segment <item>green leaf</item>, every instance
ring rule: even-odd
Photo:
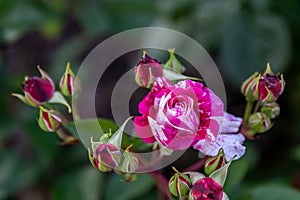
[[[223,186],[226,180],[227,176],[227,172],[229,167],[231,163],[231,161],[219,169],[215,171],[212,174],[211,173],[209,177],[213,178],[213,179],[221,185]]]
[[[104,191],[100,189],[103,187],[103,175],[96,170],[90,166],[82,168],[75,171],[71,171],[67,174],[61,177],[57,182],[52,192],[54,200],[62,200],[60,199],[69,200],[74,200],[72,199],[81,200],[85,200],[87,199],[92,200],[96,200],[101,199],[101,193]]]
[[[252,200],[285,200],[283,199],[289,200],[293,200],[300,199],[300,192],[295,189],[292,188],[284,185],[262,185],[264,186],[259,186],[252,189],[250,191],[249,197],[248,197],[245,199]]]
[[[61,93],[57,91],[56,90],[53,96],[49,101],[48,103],[52,104],[50,103],[57,104],[55,103],[64,105],[68,108],[68,112],[71,113],[72,111],[72,110],[69,104]]]
[[[132,117],[129,117],[129,118],[125,120],[125,121],[120,127],[113,135],[108,141],[108,143],[110,143],[114,145],[119,148],[121,148],[122,144],[122,138],[125,127],[129,121],[130,119],[131,121]]]
[[[139,174],[137,180],[134,182],[126,183],[128,182],[122,182],[123,178],[121,175],[116,175],[116,174],[109,180],[105,195],[105,200],[130,200],[135,198],[138,199],[143,199],[144,195],[149,191],[150,191],[153,186],[153,182],[151,178],[148,175],[144,174]]]
[[[133,135],[135,136],[130,136],[126,134],[123,134],[122,148],[124,149],[129,146],[132,145],[131,150],[134,152],[147,152],[152,151],[153,144],[148,144],[143,141],[142,140],[142,139],[135,134]]]
[[[178,73],[172,70],[167,69],[163,69],[163,75],[164,77],[169,79],[171,81],[190,80],[188,79],[192,80],[201,81],[201,79],[199,78],[186,76]]]
[[[244,156],[238,160],[232,162],[228,171],[227,178],[227,180],[224,186],[224,190],[230,195],[230,193],[234,193],[234,191],[238,190],[239,186],[241,186],[241,182],[243,181],[249,170],[255,166],[257,162],[260,157],[260,154],[256,146],[252,145],[250,144],[252,143],[246,143],[247,150]]]

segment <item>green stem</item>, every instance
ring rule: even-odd
[[[257,102],[254,109],[254,113],[258,111],[259,107],[260,106],[258,102]]]
[[[157,171],[152,171],[154,172],[148,172],[148,173],[154,180],[156,184],[159,191],[160,199],[163,200],[172,200],[172,196],[170,192],[169,193],[168,181],[161,172]]]
[[[253,108],[254,102],[255,101],[247,101],[247,102],[243,118],[243,125],[246,126],[247,126],[249,118],[251,114]]]
[[[205,163],[209,157],[210,156],[207,156],[203,158],[199,160],[199,161],[183,170],[184,172],[193,171],[197,171],[201,169],[205,164]]]

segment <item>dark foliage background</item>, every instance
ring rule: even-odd
[[[274,72],[284,72],[287,85],[286,89],[279,101],[282,110],[271,131],[261,136],[259,141],[247,142],[247,154],[240,160],[233,163],[224,189],[232,199],[251,199],[255,200],[278,199],[299,199],[300,179],[300,92],[300,64],[299,60],[300,50],[300,1],[296,0],[199,0],[148,1],[130,0],[126,1],[116,0],[89,1],[78,0],[74,1],[44,0],[1,0],[0,5],[0,111],[0,199],[36,200],[41,199],[114,199],[158,199],[153,181],[146,175],[140,175],[137,182],[128,184],[118,181],[122,178],[112,174],[104,175],[97,172],[89,163],[85,149],[81,145],[62,147],[57,145],[58,138],[53,134],[43,133],[36,124],[37,110],[23,104],[9,95],[13,92],[21,92],[20,85],[23,81],[24,75],[38,75],[36,65],[41,65],[57,82],[64,71],[67,60],[71,62],[75,71],[90,50],[106,38],[121,31],[133,28],[147,26],[158,26],[170,28],[187,34],[202,44],[216,62],[222,74],[227,91],[227,109],[238,116],[242,114],[245,103],[239,89],[242,81],[256,70],[263,71],[267,62],[271,63]],[[103,111],[103,116],[111,115]],[[129,70],[134,66],[127,66]]]

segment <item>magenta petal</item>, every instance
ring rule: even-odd
[[[218,183],[212,178],[208,177],[207,177],[200,179],[196,182],[195,183],[191,189],[190,194],[195,200],[222,200],[223,196],[223,190],[222,186]]]
[[[137,116],[134,118],[134,122],[135,130],[138,136],[146,143],[152,143],[156,141],[151,131],[151,129],[148,123],[147,117],[146,119],[145,116]]]
[[[23,88],[24,92],[28,94],[32,99],[34,101],[38,103],[44,103],[50,100],[52,97],[54,93],[54,88],[51,82],[48,80],[38,77],[29,77],[23,84]]]

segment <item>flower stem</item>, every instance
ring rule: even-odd
[[[261,105],[257,102],[254,108],[254,113],[257,112],[260,106]]]
[[[197,171],[202,168],[205,164],[206,160],[210,157],[207,156],[203,158],[196,163],[190,166],[183,170],[184,172],[191,171]]]
[[[243,126],[247,126],[248,125],[248,121],[252,111],[254,103],[254,101],[247,101],[247,102],[243,118]]]
[[[161,172],[157,171],[153,171],[155,172],[149,172],[148,174],[153,178],[156,183],[158,190],[159,188],[160,199],[163,200],[172,200],[172,196],[170,192],[169,191],[168,181]]]

